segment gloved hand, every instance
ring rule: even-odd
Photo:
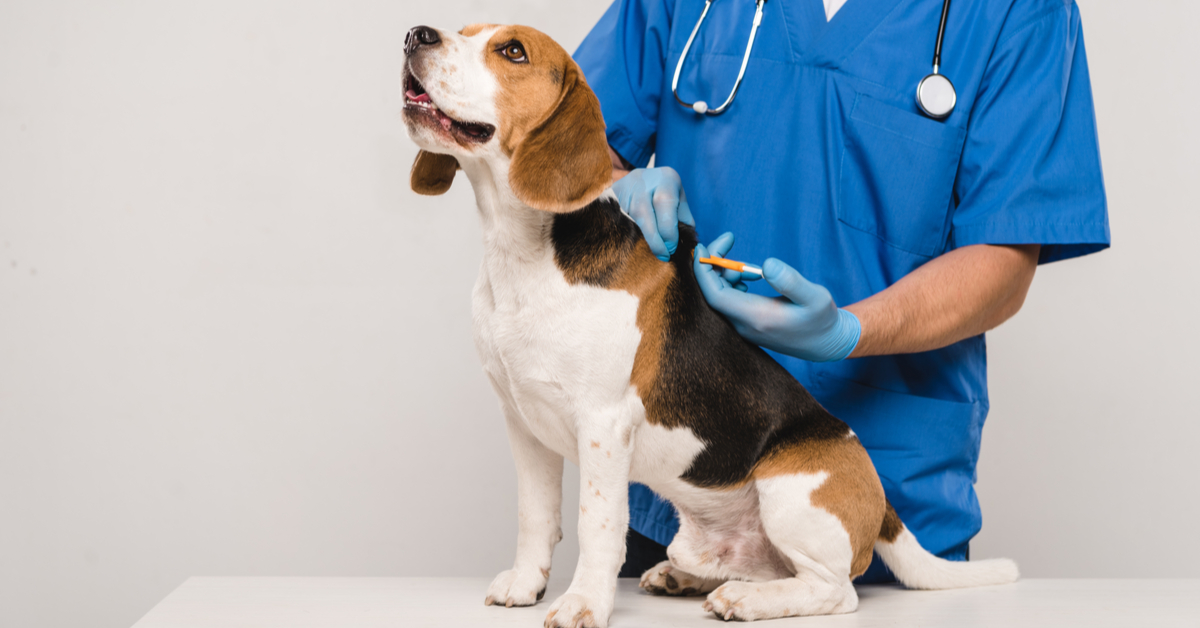
[[[857,345],[861,332],[860,322],[855,315],[836,306],[828,290],[805,279],[797,271],[778,259],[770,258],[762,266],[764,278],[782,296],[774,298],[745,293],[745,281],[758,276],[732,271],[717,272],[712,266],[693,261],[694,271],[701,289],[708,303],[732,322],[737,332],[751,342],[785,354],[816,362],[838,361],[847,357]],[[733,235],[726,232],[707,247],[698,244],[695,253],[695,260],[714,254],[724,258],[735,243]]]
[[[612,188],[621,206],[634,220],[640,228],[652,251],[660,260],[667,261],[677,248],[679,240],[678,221],[693,226],[694,221],[682,189],[679,175],[670,167],[644,169],[635,169],[614,183]]]

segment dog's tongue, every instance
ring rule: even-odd
[[[411,100],[418,103],[431,103],[431,99],[428,93],[422,93],[418,95],[414,90],[410,89],[406,91],[406,97]],[[447,131],[449,131],[453,123],[452,119],[447,116],[434,106],[433,110],[441,126]]]

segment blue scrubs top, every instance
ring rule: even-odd
[[[775,255],[830,291],[838,304],[851,304],[881,291],[932,258],[955,248],[977,244],[1041,244],[1041,264],[1087,254],[1109,246],[1109,229],[1091,91],[1077,5],[1065,0],[996,0],[952,3],[940,69],[957,87],[957,109],[943,122],[922,116],[915,103],[915,86],[930,70],[942,0],[851,0],[828,22],[821,0],[775,0],[765,3],[764,17],[738,97],[724,115],[700,116],[674,102],[670,85],[679,55],[705,4],[702,0],[616,0],[574,55],[602,104],[610,145],[633,165],[645,166],[650,158],[679,172],[703,240],[729,230],[738,235],[735,257],[755,263]],[[925,548],[947,558],[962,559],[982,521],[973,486],[983,424],[988,411],[985,341],[981,334],[935,351],[820,364],[774,355],[826,408],[851,426],[869,451],[891,503]],[[726,98],[737,74],[754,14],[754,0],[716,0],[690,51],[678,85],[684,101],[704,100],[715,106]],[[674,511],[643,486],[631,488],[631,527],[666,545],[679,527]],[[771,293],[760,281],[751,290]]]

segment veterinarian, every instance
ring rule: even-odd
[[[849,424],[869,451],[891,502],[925,548],[946,558],[964,560],[983,519],[973,487],[988,399],[984,334],[1019,311],[1038,265],[1093,253],[1109,246],[1109,229],[1090,84],[1078,7],[1070,0],[996,0],[945,4],[942,0],[777,0],[766,1],[736,96],[719,115],[711,112],[734,91],[757,12],[755,0],[715,0],[697,29],[705,3],[699,0],[616,0],[574,54],[601,103],[617,177],[614,189],[660,259],[679,252],[677,221],[694,224],[702,238],[725,233],[695,255],[719,254],[763,265],[766,281],[747,285],[738,273],[695,265],[704,296],[749,340],[763,346],[833,413]],[[631,531],[624,576],[636,576],[660,560],[679,525],[673,509],[640,484],[630,488]],[[951,112],[940,118],[917,102],[918,84],[929,74],[936,39],[943,39],[938,72],[955,88]],[[885,581],[890,576],[878,561],[860,581]],[[679,57],[694,30],[694,39],[682,65]]]

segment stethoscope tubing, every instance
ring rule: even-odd
[[[719,106],[709,110],[703,101],[688,103],[681,99],[678,93],[678,83],[683,65],[692,44],[705,19],[712,4],[716,0],[706,0],[705,6],[699,19],[691,32],[677,63],[672,82],[672,92],[675,98],[681,105],[703,114],[715,116],[724,112],[731,104],[735,98],[743,80],[756,36],[757,31],[762,21],[763,9],[766,0],[756,0],[756,10],[749,38],[735,83],[727,99]],[[697,109],[698,103],[702,107]]]
[[[938,120],[942,120],[949,116],[955,107],[957,98],[952,82],[940,73],[941,57],[950,4],[950,0],[943,0],[932,65],[932,74],[928,75],[918,83],[916,98],[918,106],[926,115]],[[764,5],[767,0],[756,0],[756,9],[750,33],[737,77],[729,95],[720,106],[710,109],[702,99],[692,103],[685,102],[678,94],[678,85],[683,66],[691,47],[715,0],[706,0],[704,8],[688,38],[677,62],[672,81],[672,93],[678,103],[700,114],[714,116],[721,114],[731,105],[741,86],[756,37],[757,31],[762,22]],[[927,106],[924,93],[927,83],[933,94],[932,106]],[[938,107],[938,103],[949,107]]]
[[[941,63],[941,56],[946,25],[947,23],[950,0],[943,0],[943,5],[939,25],[932,64],[934,74],[938,74]]]

